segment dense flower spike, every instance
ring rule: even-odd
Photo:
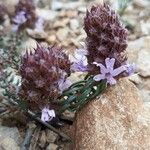
[[[86,16],[84,22],[84,28],[87,34],[86,43],[88,54],[87,58],[88,60],[88,64],[89,72],[92,74],[98,74],[99,72],[99,67],[98,67],[92,63],[94,62],[100,63],[104,65],[105,65],[105,59],[108,58],[114,58],[115,60],[114,68],[117,68],[121,66],[125,63],[127,59],[125,50],[127,46],[127,32],[120,22],[118,17],[114,11],[110,9],[110,7],[104,4],[104,6],[100,5],[96,6],[92,6],[91,10],[86,12]]]
[[[70,75],[70,62],[66,54],[62,52],[62,49],[54,46],[46,48],[42,46],[38,45],[34,52],[26,52],[24,56],[22,58],[20,69],[20,73],[22,77],[22,83],[19,94],[22,98],[24,98],[31,109],[42,109],[45,107],[49,106],[50,102],[49,103],[50,98],[52,100],[56,99],[61,93],[62,91],[63,90],[59,88],[63,85],[59,85],[61,79],[61,84],[66,82],[66,78]]]
[[[21,29],[24,29],[26,27],[30,27],[30,28],[34,27],[34,25],[37,19],[35,13],[35,8],[33,4],[33,1],[31,0],[19,0],[19,2],[17,6],[16,5],[15,16],[13,16],[12,21],[13,26],[12,29],[13,31],[17,31]]]

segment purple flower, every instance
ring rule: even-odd
[[[87,70],[87,66],[85,66],[83,61],[81,60],[78,62],[74,62],[71,66],[71,70],[74,72],[86,72]]]
[[[77,49],[75,52],[74,56],[75,60],[74,60],[72,65],[71,66],[71,70],[74,72],[86,72],[87,70],[87,65],[86,64],[87,60],[86,55],[88,55],[88,52],[84,49]]]
[[[128,75],[132,75],[134,73],[135,69],[135,64],[126,64],[125,67],[126,67],[126,71]]]
[[[62,92],[71,86],[71,84],[72,84],[70,80],[66,79],[66,80],[63,78],[62,78],[58,81],[58,85],[61,92]]]
[[[43,122],[47,122],[52,120],[56,115],[55,116],[55,111],[53,110],[49,110],[49,109],[45,107],[46,108],[42,109],[42,112],[41,119]]]
[[[22,24],[26,22],[27,20],[26,16],[25,18],[26,13],[23,11],[21,11],[14,17],[13,22],[17,24]]]
[[[76,53],[80,55],[80,56],[84,56],[88,55],[88,51],[84,48],[80,48],[82,49],[76,49]]]
[[[126,71],[126,69],[125,65],[119,67],[115,69],[114,70],[115,59],[113,58],[106,58],[105,60],[106,68],[104,65],[100,63],[95,62],[92,64],[94,64],[99,67],[100,67],[100,72],[102,73],[95,76],[94,77],[93,79],[96,81],[99,81],[105,79],[107,80],[107,84],[108,82],[111,86],[112,85],[116,84],[116,81],[114,77],[115,77],[121,73],[125,71]]]
[[[27,20],[26,16],[25,18],[26,13],[24,11],[20,11],[13,19],[12,31],[16,32],[18,30],[19,26],[26,22]]]

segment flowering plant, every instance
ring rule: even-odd
[[[16,32],[17,31],[18,31],[27,27],[32,27],[30,28],[34,27],[34,23],[36,22],[37,18],[35,14],[35,7],[32,0],[19,0],[18,4],[16,6],[15,11],[15,15],[11,17],[12,27],[12,31]]]
[[[37,45],[37,49],[36,47],[33,52],[31,50],[30,52],[26,51],[26,53],[22,56],[20,70],[21,78],[22,76],[22,81],[18,94],[24,101],[24,103],[28,109],[36,111],[42,110],[42,117],[41,117],[43,121],[48,121],[52,119],[51,117],[55,117],[54,111],[50,110],[49,109],[57,108],[58,107],[51,102],[56,99],[57,99],[65,88],[67,88],[67,82],[66,78],[70,75],[70,62],[66,54],[62,52],[62,49],[55,46],[47,47],[47,48],[40,45]]]
[[[84,21],[84,28],[87,35],[85,42],[85,47],[75,51],[76,54],[75,61],[71,63],[68,57],[60,47],[54,46],[45,47],[39,44],[38,43],[35,49],[26,52],[21,58],[21,63],[19,68],[19,72],[21,77],[21,82],[17,90],[17,96],[10,93],[8,88],[6,93],[10,100],[13,99],[17,100],[12,104],[24,106],[26,112],[37,120],[56,132],[56,133],[60,133],[52,127],[51,127],[46,123],[52,121],[56,117],[60,118],[64,110],[75,111],[84,106],[88,101],[92,100],[101,93],[102,93],[107,86],[111,86],[116,84],[119,78],[132,74],[134,70],[134,65],[127,63],[126,49],[127,45],[127,31],[121,23],[116,13],[108,6],[104,4],[105,5],[92,6],[90,10],[86,14]],[[31,27],[36,19],[33,8],[32,1],[28,0],[27,1],[21,0],[16,8],[16,14],[11,21],[14,23],[14,30],[19,30],[26,26]],[[68,78],[73,72],[83,72],[87,74],[84,80],[71,84]],[[43,22],[42,18],[37,21],[36,27],[39,31],[43,30]],[[18,64],[19,60],[12,59],[16,68],[18,68]],[[36,117],[40,112],[41,119]]]
[[[134,65],[128,64],[127,61],[126,51],[127,43],[127,31],[124,27],[120,21],[118,16],[114,11],[110,9],[110,7],[104,4],[105,5],[92,6],[90,11],[87,11],[86,15],[84,19],[84,28],[87,35],[86,40],[86,48],[77,50],[81,57],[80,57],[72,64],[71,69],[73,71],[87,72],[87,75],[84,80],[74,84],[66,91],[63,94],[62,99],[58,102],[62,107],[60,111],[61,113],[67,109],[73,111],[78,109],[90,100],[95,98],[98,95],[109,85],[113,85],[117,83],[117,79],[124,76],[127,76],[133,73],[134,69]],[[85,67],[84,62],[86,56],[87,61],[87,65]],[[68,96],[65,100],[64,97]]]
[[[101,93],[107,86],[116,84],[119,78],[125,76],[132,74],[134,69],[134,66],[127,63],[126,49],[127,45],[127,31],[120,22],[118,17],[114,11],[110,9],[110,7],[104,4],[105,5],[92,6],[90,10],[91,11],[87,11],[84,21],[84,28],[87,35],[85,43],[87,44],[84,48],[78,49],[75,52],[77,57],[73,63],[70,62],[68,57],[62,50],[62,49],[55,46],[44,47],[38,44],[36,48],[32,51],[27,51],[21,58],[21,63],[19,71],[21,76],[21,85],[18,90],[18,94],[21,99],[21,103],[23,103],[27,109],[29,109],[38,113],[40,110],[42,121],[46,122],[50,121],[57,116],[59,116],[66,110],[75,111],[82,107],[84,104],[93,99]],[[75,83],[71,85],[70,81],[66,78],[70,76],[71,72],[86,72],[87,74],[84,80]],[[22,22],[27,21],[25,15],[24,11],[19,11],[21,18]],[[20,18],[13,18],[17,21]]]

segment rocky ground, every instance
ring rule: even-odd
[[[42,0],[35,0],[36,10],[37,15],[42,17],[45,20],[44,31],[39,32],[31,29],[27,29],[28,38],[24,41],[23,48],[34,47],[36,43],[35,39],[39,40],[43,44],[54,44],[61,45],[65,49],[68,54],[72,54],[76,48],[82,47],[86,35],[83,29],[83,20],[86,12],[86,8],[90,7],[90,5],[96,2],[98,3],[100,0]],[[123,11],[119,11],[122,9],[118,5],[117,1],[111,0],[107,0],[114,8],[120,12],[123,21],[129,31],[128,48],[127,47],[129,61],[136,64],[136,69],[135,74],[129,77],[129,78],[136,86],[139,90],[139,93],[146,106],[150,106],[150,17],[150,4],[149,0],[130,0],[127,4],[127,8]],[[29,140],[30,138],[30,150],[55,150],[59,149],[66,150],[70,150],[69,144],[61,139],[58,135],[51,131],[43,128],[35,124],[28,120],[25,116],[16,117],[10,115],[6,112],[1,120],[0,131],[0,150],[19,150],[21,144],[25,141],[25,137],[31,137],[26,139]],[[0,0],[8,9],[13,14],[15,4],[17,3],[17,0]],[[9,19],[6,15],[6,21],[0,27],[1,32],[10,32],[10,26]],[[73,80],[77,80],[76,77],[73,76]],[[29,123],[26,126],[26,122],[31,122]]]

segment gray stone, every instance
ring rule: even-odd
[[[38,8],[36,10],[37,17],[38,16],[42,18],[47,21],[51,21],[55,19],[57,15],[57,12],[50,10],[46,9],[42,9]]]
[[[47,146],[46,150],[57,150],[58,146],[58,145],[51,143]]]
[[[39,142],[39,146],[42,148],[44,148],[46,143],[46,135],[45,131],[42,131],[41,134]]]
[[[52,143],[54,143],[57,137],[57,134],[50,130],[46,130],[47,142]]]
[[[134,63],[135,63],[136,67],[136,73],[138,73],[132,76],[128,78],[135,83],[139,90],[142,97],[143,101],[150,101],[150,67],[150,36],[144,36],[146,37],[142,37],[136,40],[132,41],[129,42],[127,50],[128,50],[128,54],[129,62]]]
[[[16,143],[20,143],[21,142],[21,138],[18,130],[16,127],[11,128],[2,126],[0,126],[0,141],[5,138],[12,138]]]
[[[67,37],[69,32],[68,28],[61,28],[57,31],[56,35],[57,37],[60,41],[64,41]]]
[[[19,146],[18,145],[15,140],[9,137],[5,138],[1,140],[0,141],[0,150],[20,150]]]
[[[71,19],[70,22],[70,27],[72,30],[76,30],[79,26],[79,23],[77,19]]]
[[[137,64],[137,68],[139,71],[141,76],[145,77],[149,77],[148,76],[150,77],[150,51],[149,49],[141,49],[143,50],[139,51],[138,55]]]
[[[146,77],[150,76],[150,49],[149,51],[150,47],[150,36],[145,36],[147,37],[143,37],[137,40],[129,42],[127,50],[128,50],[129,56],[128,54],[129,61],[136,64],[136,72],[138,72],[141,76]]]

